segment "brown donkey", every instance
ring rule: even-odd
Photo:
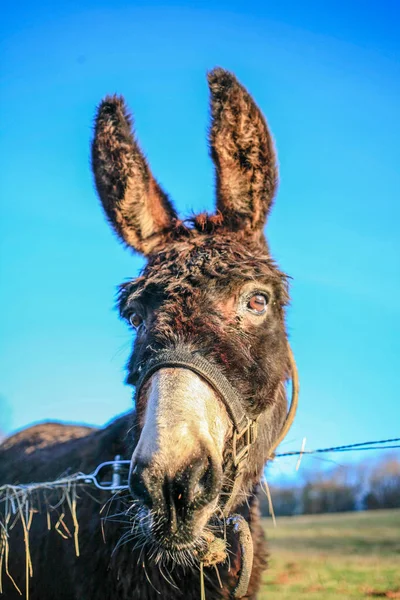
[[[31,600],[81,600],[212,599],[237,597],[256,598],[266,561],[266,552],[256,495],[265,464],[285,427],[287,408],[285,385],[293,367],[285,328],[285,306],[288,301],[287,279],[272,260],[262,231],[277,187],[277,167],[273,144],[265,120],[249,94],[230,72],[217,68],[208,75],[211,97],[210,148],[216,171],[216,214],[200,214],[187,221],[180,221],[169,199],[154,178],[132,132],[132,123],[122,98],[108,96],[98,108],[92,152],[95,183],[108,219],[122,241],[148,258],[141,276],[120,287],[119,306],[121,315],[135,332],[134,348],[128,363],[128,383],[136,387],[135,413],[120,417],[102,430],[49,423],[30,428],[7,439],[0,448],[0,484],[49,480],[64,473],[91,472],[97,465],[118,455],[130,459],[129,492],[121,492],[110,502],[108,493],[88,488],[79,493],[77,504],[80,557],[75,556],[74,544],[64,540],[74,528],[70,515],[58,520],[57,533],[47,531],[45,508],[38,505],[38,514],[31,519],[29,535],[32,570],[28,585]],[[3,567],[2,587],[7,598],[19,597],[16,586],[24,591],[26,573],[24,527],[18,522],[8,535],[7,577]]]

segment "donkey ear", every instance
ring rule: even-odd
[[[108,219],[117,233],[127,245],[144,254],[149,254],[163,242],[168,231],[173,225],[176,214],[168,198],[154,178],[132,132],[132,123],[122,97],[113,96],[105,98],[99,106],[95,121],[95,131],[92,147],[92,166],[96,187]]]
[[[216,167],[216,181],[217,207],[224,217],[224,222],[234,230],[246,230],[250,233],[261,233],[271,206],[277,185],[277,169],[275,153],[272,138],[263,116],[250,95],[231,73],[220,68],[216,68],[208,74],[208,79],[211,96],[211,126],[209,136],[211,155]]]

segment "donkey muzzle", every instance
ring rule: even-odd
[[[152,372],[147,381],[147,385],[140,388],[140,403],[145,406],[140,437],[132,458],[130,476],[130,488],[133,499],[151,514],[152,534],[160,538],[174,536],[182,543],[198,535],[216,509],[222,484],[222,467],[224,446],[231,424],[224,405],[213,388],[198,374],[188,369],[179,367],[162,367]]]
[[[220,465],[204,452],[196,458],[192,458],[188,464],[180,469],[173,475],[161,472],[157,465],[143,463],[139,457],[133,464],[130,476],[130,490],[133,497],[143,506],[153,511],[158,518],[158,533],[165,535],[176,535],[183,530],[187,534],[204,508],[211,504],[218,496],[220,491],[222,471]]]

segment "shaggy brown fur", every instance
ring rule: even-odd
[[[115,96],[105,98],[99,109],[95,127],[95,134],[92,149],[92,166],[97,189],[107,216],[116,231],[128,246],[134,247],[145,254],[149,253],[159,242],[163,232],[171,227],[172,223],[176,218],[176,214],[166,195],[155,180],[131,130],[132,122],[122,98]]]
[[[121,286],[119,304],[122,317],[128,319],[134,313],[140,316],[145,326],[138,331],[128,366],[128,383],[135,385],[140,370],[156,350],[184,346],[204,356],[221,370],[243,399],[246,411],[254,417],[259,417],[260,433],[251,450],[241,490],[236,497],[232,508],[249,522],[254,544],[254,564],[247,598],[256,598],[266,561],[266,549],[259,516],[256,492],[271,445],[278,438],[286,413],[285,383],[289,368],[284,312],[288,299],[287,280],[271,259],[262,230],[276,188],[276,167],[272,141],[263,117],[250,96],[231,73],[216,68],[209,76],[212,117],[210,136],[211,151],[216,167],[218,214],[210,216],[202,214],[185,223],[178,220],[167,197],[158,186],[130,130],[130,122],[122,99],[107,97],[98,110],[93,147],[93,168],[98,192],[108,218],[125,243],[148,256],[148,263],[138,278]],[[199,599],[200,583],[198,567],[186,568],[168,561],[157,563],[146,545],[138,546],[133,538],[113,552],[129,526],[132,506],[128,494],[118,497],[110,511],[123,514],[119,520],[106,522],[106,538],[102,540],[99,509],[109,496],[96,491],[94,499],[82,492],[78,512],[81,558],[75,558],[73,544],[52,532],[47,532],[45,516],[39,514],[33,518],[31,536],[34,575],[30,585],[32,600],[89,600],[108,600]],[[79,471],[90,472],[100,463],[118,454],[129,459],[140,436],[145,409],[143,393],[136,401],[136,413],[119,418],[104,429],[96,430],[51,424],[30,428],[8,439],[0,448],[0,483],[40,481]],[[221,590],[214,568],[206,569],[206,600],[232,597],[241,563],[239,541],[233,536],[229,541],[231,562],[218,567],[223,585]],[[237,310],[243,286],[251,284],[256,289],[268,289],[268,313],[260,326]],[[20,587],[24,588],[24,547],[21,529],[17,523],[12,532],[10,570]],[[228,438],[225,446],[221,498],[230,493],[232,482],[232,443]],[[4,577],[6,598],[18,597],[10,581]],[[67,527],[73,526],[66,516]]]
[[[243,229],[259,238],[277,186],[277,168],[272,139],[262,114],[244,87],[229,73],[221,69],[215,69],[208,76],[211,94],[211,106],[212,122],[210,132],[211,154],[216,166],[217,198],[217,207],[225,217],[225,222],[235,229]]]

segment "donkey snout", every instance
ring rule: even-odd
[[[162,487],[162,495],[167,510],[175,510],[178,516],[185,517],[185,513],[193,509],[198,509],[214,500],[219,491],[219,484],[218,470],[209,456],[203,456],[191,461],[184,469],[179,472],[172,478],[166,477]]]
[[[163,545],[178,546],[189,543],[198,538],[215,511],[221,489],[224,441],[229,427],[229,418],[223,405],[213,388],[194,372],[184,368],[162,368],[151,376],[148,386],[141,393],[140,402],[146,406],[140,436],[132,457],[132,467],[130,477],[130,489],[137,506],[152,511],[139,522],[156,539]]]
[[[151,464],[146,464],[138,457],[133,464],[130,476],[130,490],[134,499],[144,506],[164,517],[165,525],[171,532],[175,532],[179,529],[180,525],[187,524],[194,520],[201,509],[214,501],[218,496],[221,488],[222,470],[218,462],[209,455],[205,454],[189,461],[187,465],[179,469],[176,473],[172,474],[170,469],[160,469],[159,465],[153,467]]]

